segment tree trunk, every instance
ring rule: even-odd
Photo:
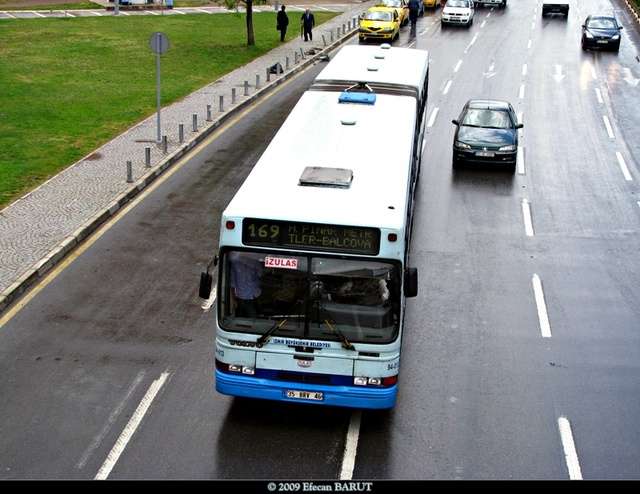
[[[255,39],[254,35],[252,14],[253,14],[252,10],[253,0],[245,0],[246,10],[246,15],[247,37],[247,46],[255,46]]]

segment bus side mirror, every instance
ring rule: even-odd
[[[418,275],[417,268],[407,268],[405,271],[404,287],[405,297],[413,297],[417,296],[418,290]]]
[[[200,278],[199,297],[203,299],[209,299],[212,290],[213,278],[211,274],[207,272],[202,272]]]
[[[209,272],[212,266],[217,266],[219,258],[216,254],[207,266],[206,271],[201,273],[200,282],[199,293],[199,297],[205,299],[205,300],[209,299],[211,293],[213,282],[213,276]]]
[[[516,129],[520,129],[523,128],[523,124],[521,123],[520,123],[516,125]]]

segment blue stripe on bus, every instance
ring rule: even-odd
[[[316,404],[332,406],[371,409],[386,409],[391,408],[395,405],[397,394],[397,385],[383,388],[377,388],[350,386],[321,385],[274,380],[257,377],[250,377],[222,372],[216,369],[215,372],[216,390],[223,394],[234,396],[300,403]],[[285,394],[287,390],[323,392],[323,401],[310,401],[298,399],[287,398]]]

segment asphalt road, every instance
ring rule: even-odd
[[[473,27],[440,29],[439,10],[420,19],[415,38],[405,27],[397,44],[431,50],[429,130],[417,200],[411,263],[420,269],[420,296],[409,301],[398,406],[390,412],[363,412],[353,477],[377,479],[565,479],[571,477],[618,479],[640,478],[640,282],[640,205],[636,183],[640,178],[640,68],[638,31],[616,0],[571,1],[570,18],[541,18],[538,0],[510,0],[506,10],[479,8]],[[204,146],[116,222],[109,225],[0,329],[0,478],[272,478],[337,479],[340,473],[348,427],[355,414],[348,410],[234,399],[214,393],[212,376],[214,316],[197,297],[198,274],[216,247],[219,215],[322,64],[291,81]],[[451,170],[452,123],[467,99],[479,97],[508,99],[523,116],[521,160],[515,176],[492,169]],[[583,53],[579,46],[580,26],[587,13],[615,9],[625,28],[620,53]],[[549,327],[533,288],[540,279]],[[531,231],[524,227],[527,208],[531,213]]]

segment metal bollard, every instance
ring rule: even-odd
[[[270,71],[268,67],[266,70],[266,81],[269,82],[270,82]]]
[[[289,70],[290,66],[290,61],[288,56],[286,57],[285,58],[285,70]]]
[[[259,74],[256,74],[256,81],[255,85],[256,91],[260,86],[260,78]]]
[[[244,83],[244,96],[248,96],[249,92],[249,85],[248,81],[245,80]]]
[[[236,103],[236,88],[232,88],[231,93],[231,103],[234,104]]]
[[[220,95],[219,98],[219,110],[220,112],[224,112],[224,102],[223,95]]]
[[[340,27],[338,27],[336,28],[337,34],[337,38],[340,38]]]
[[[298,56],[297,52],[294,52],[294,65],[298,63]]]
[[[150,166],[151,168],[151,149],[150,147],[146,147],[145,150],[145,167],[149,168]]]
[[[330,40],[332,44],[334,41],[334,37],[333,30],[331,30],[330,33]]]
[[[163,152],[165,155],[168,151],[168,140],[166,135],[162,136],[162,146]]]
[[[183,124],[179,124],[179,142],[181,145],[184,141],[184,126]]]
[[[197,118],[197,114],[193,114],[192,117],[192,130],[193,132],[197,132],[198,128]]]
[[[132,163],[131,161],[127,161],[126,163],[127,175],[127,183],[133,183],[133,176],[132,167]]]
[[[305,57],[304,53],[303,48],[300,48],[300,51],[301,59],[304,59]]]
[[[324,34],[322,36],[323,44],[326,48],[327,45],[326,40]]]
[[[346,33],[345,24],[342,24],[342,34],[344,35]]]
[[[206,105],[207,107],[207,114],[206,121],[210,121],[212,120],[211,105]]]

